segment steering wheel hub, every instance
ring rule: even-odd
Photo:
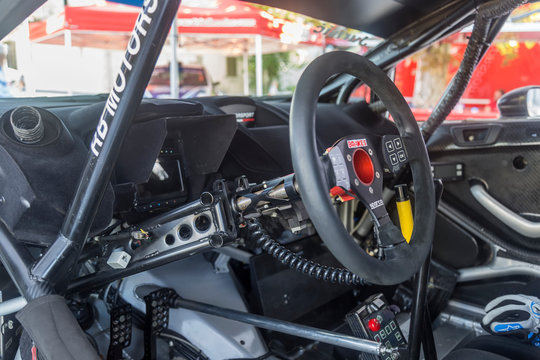
[[[361,149],[356,149],[353,154],[352,159],[354,171],[357,177],[362,184],[367,185],[371,185],[373,181],[375,175],[373,162],[368,154],[365,150]]]

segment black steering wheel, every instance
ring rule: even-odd
[[[385,73],[366,58],[350,52],[338,51],[324,54],[313,61],[303,72],[293,96],[290,120],[290,138],[292,159],[302,201],[319,235],[336,258],[351,271],[373,284],[388,285],[398,284],[411,278],[420,268],[430,251],[434,229],[436,204],[430,164],[424,142],[415,118],[402,95]],[[395,121],[400,135],[375,136],[368,134],[357,134],[341,139],[321,157],[317,150],[315,124],[316,105],[321,88],[329,77],[340,73],[351,74],[366,83],[385,105]],[[391,221],[382,200],[383,170],[382,160],[392,172],[397,172],[407,161],[411,169],[415,194],[414,229],[409,244],[399,230]],[[333,194],[340,192],[353,195],[365,205],[373,219],[379,251],[379,257],[371,257],[356,242],[344,227],[334,208],[329,193],[330,189]]]

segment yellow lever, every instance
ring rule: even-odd
[[[406,184],[395,185],[396,203],[400,225],[402,234],[405,239],[409,243],[412,235],[414,222],[412,208],[411,203],[409,199]]]

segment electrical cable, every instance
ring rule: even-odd
[[[158,336],[165,339],[172,341],[175,346],[175,350],[181,354],[186,360],[208,360],[208,357],[204,354],[202,350],[198,348],[188,340],[184,337],[168,329],[164,329]]]
[[[347,285],[367,285],[366,281],[347,269],[331,267],[308,260],[297,254],[291,251],[270,237],[266,231],[257,220],[251,220],[247,227],[248,233],[251,240],[255,241],[256,245],[272,256],[283,264],[288,266],[292,269],[314,278],[336,284]]]

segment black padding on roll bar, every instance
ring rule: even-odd
[[[28,303],[16,316],[37,346],[39,359],[52,360],[100,360],[99,356],[80,327],[71,311],[68,307],[63,297],[58,295],[47,295],[36,299]]]

